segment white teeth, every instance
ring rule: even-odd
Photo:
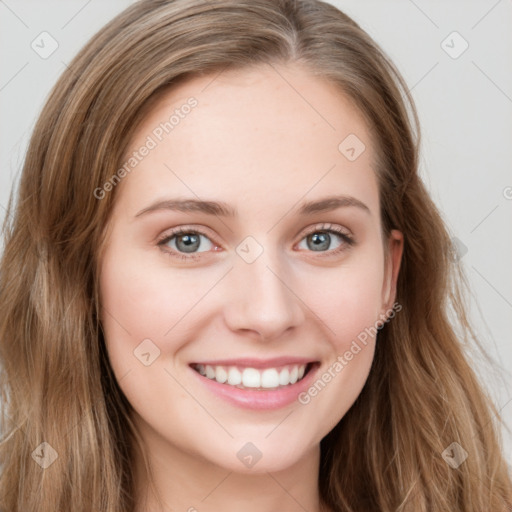
[[[273,388],[278,387],[279,383],[279,375],[276,369],[267,369],[262,372],[261,377],[261,387],[266,388]]]
[[[253,368],[238,368],[234,366],[226,367],[221,365],[217,366],[199,364],[195,366],[196,371],[209,379],[214,380],[220,383],[242,388],[247,388],[274,389],[283,386],[292,385],[305,376],[306,365],[288,365],[279,369],[275,368],[268,368],[260,370]]]
[[[240,371],[235,367],[231,367],[229,370],[228,375],[228,384],[235,386],[241,384],[242,380],[242,375]]]
[[[206,371],[206,377],[210,379],[214,379],[216,374],[215,370],[212,366],[208,365],[207,364],[205,369]]]
[[[259,371],[253,368],[245,368],[242,375],[242,382],[245,388],[246,387],[256,388],[260,387],[261,381],[261,375]]]
[[[228,380],[228,375],[226,371],[223,367],[217,365],[216,370],[215,380],[220,383],[224,383]]]
[[[289,372],[288,368],[283,368],[279,374],[279,384],[282,385],[287,385],[290,383],[289,376]]]

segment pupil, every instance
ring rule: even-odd
[[[329,234],[325,233],[316,233],[312,235],[313,246],[313,250],[327,249],[329,245],[330,238]]]
[[[179,245],[182,240],[185,244],[183,248],[185,253],[186,252],[192,252],[198,248],[199,244],[199,237],[196,235],[192,235],[186,234],[188,235],[182,235],[177,238],[177,246],[181,251],[182,249]]]

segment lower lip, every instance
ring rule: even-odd
[[[238,407],[256,410],[273,410],[285,407],[298,400],[299,394],[305,391],[310,385],[319,367],[319,363],[314,363],[306,375],[297,383],[273,390],[261,391],[246,389],[242,389],[215,381],[204,376],[191,368],[191,370],[211,392]]]

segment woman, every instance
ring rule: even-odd
[[[39,119],[29,147],[12,221],[6,225],[6,244],[1,266],[0,325],[4,438],[1,447],[0,505],[8,511],[100,511],[245,510],[376,511],[507,510],[512,504],[510,475],[500,450],[492,406],[469,365],[462,346],[473,335],[465,314],[448,234],[417,173],[419,133],[414,105],[398,72],[374,42],[347,16],[323,2],[143,0],[124,10],[86,45],[57,83]],[[450,305],[457,315],[457,327],[447,319]]]

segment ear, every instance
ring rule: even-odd
[[[387,241],[387,254],[385,260],[385,267],[382,294],[382,309],[381,313],[386,316],[386,312],[391,309],[396,297],[396,288],[404,245],[404,238],[402,232],[396,230],[392,230]]]

